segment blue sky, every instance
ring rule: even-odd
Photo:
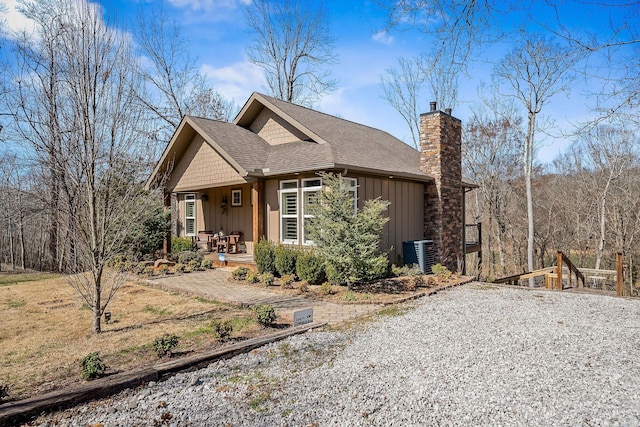
[[[399,56],[412,57],[425,51],[426,41],[418,31],[396,31],[381,33],[386,21],[385,12],[378,7],[374,1],[362,0],[326,0],[339,63],[332,67],[332,74],[338,81],[337,90],[323,98],[318,107],[321,111],[385,130],[406,142],[410,142],[410,134],[401,117],[382,99],[379,82],[386,69],[393,66]],[[253,91],[261,91],[261,70],[247,62],[244,48],[249,39],[242,9],[249,0],[164,0],[164,12],[183,25],[183,33],[191,42],[192,54],[198,57],[201,70],[218,91],[241,106]],[[459,93],[460,103],[454,110],[453,114],[464,121],[470,114],[470,110],[478,101],[478,89],[482,82],[490,83],[491,61],[498,59],[505,53],[508,46],[503,46],[505,50],[493,49],[483,54],[483,60],[473,67],[469,77],[462,78]],[[555,118],[557,127],[569,132],[571,123],[585,117],[587,100],[582,97],[585,81],[576,83],[568,97],[563,94],[555,96],[545,112]],[[579,3],[579,8],[569,0],[558,11],[565,24],[604,33],[608,30],[609,18],[591,3]],[[156,7],[160,0],[99,0],[106,12],[125,23],[132,22],[138,11]],[[543,162],[550,162],[567,144],[566,139],[547,137],[541,143],[537,158]],[[5,19],[15,29],[26,24],[14,10],[16,0],[0,0],[8,6],[9,13]],[[538,20],[554,23],[554,16],[550,7],[544,4],[532,9]],[[424,111],[428,109],[429,98],[422,101]]]

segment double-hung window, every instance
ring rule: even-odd
[[[195,236],[196,220],[196,198],[195,194],[185,194],[185,236]]]
[[[342,183],[345,187],[344,188],[348,189],[349,194],[352,196],[353,201],[354,213],[357,211],[357,180],[354,178],[342,178]]]
[[[280,242],[298,244],[298,180],[280,181],[280,199],[281,233]]]
[[[315,178],[311,179],[302,179],[302,201],[303,199],[302,208],[302,228],[303,244],[309,245],[314,243],[309,239],[307,226],[309,219],[314,217],[311,213],[311,206],[316,203],[317,203],[320,191],[322,191],[322,182],[321,178]]]
[[[280,182],[280,240],[284,243],[309,245],[313,245],[313,241],[309,238],[308,226],[309,222],[313,216],[311,212],[312,205],[318,202],[320,194],[322,190],[322,178],[307,178],[299,180],[286,180]],[[343,178],[343,183],[353,198],[354,213],[357,209],[357,180],[353,178]]]

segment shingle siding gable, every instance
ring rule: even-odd
[[[225,182],[232,182],[237,181],[241,178],[237,171],[226,162],[211,146],[206,143],[202,137],[198,135],[193,140],[185,153],[175,166],[167,186],[175,191],[183,191],[206,186],[215,186]]]
[[[249,127],[249,129],[261,137],[271,145],[276,145],[289,143],[309,139],[306,135],[295,128],[269,109],[264,108]]]

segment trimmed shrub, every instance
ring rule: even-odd
[[[322,283],[326,280],[325,265],[322,258],[312,250],[303,251],[298,254],[296,261],[296,272],[300,280],[306,281],[312,285],[318,285]]]
[[[186,251],[191,251],[193,244],[191,237],[172,237],[171,242],[171,251],[175,254]]]
[[[219,321],[221,320],[214,320],[211,324],[215,335],[217,339],[221,341],[225,341],[229,339],[231,334],[233,330],[233,325],[229,320]]]
[[[246,280],[248,272],[250,271],[248,268],[244,267],[237,267],[232,273],[232,275],[233,279],[238,280]]]
[[[279,245],[274,248],[275,260],[275,266],[277,273],[281,276],[296,273],[296,260],[298,253],[296,249],[282,245]]]
[[[276,274],[275,261],[275,253],[273,241],[262,239],[254,246],[254,260],[256,264],[259,273],[263,273],[267,272],[272,274]]]
[[[331,285],[329,282],[325,282],[321,285],[320,290],[320,292],[324,295],[329,295],[333,293],[333,290]]]
[[[184,271],[195,271],[199,270],[200,266],[200,262],[197,260],[193,259],[187,263],[186,270]]]
[[[184,264],[188,264],[192,261],[196,262],[198,266],[200,265],[204,257],[202,253],[194,251],[185,251],[178,253],[178,262]]]
[[[280,282],[282,287],[285,288],[290,288],[292,284],[295,280],[295,276],[292,274],[286,274],[281,277]]]
[[[103,377],[106,371],[106,366],[100,357],[98,352],[93,352],[85,356],[81,362],[82,370],[81,377],[86,380],[91,380]]]
[[[160,357],[167,356],[171,356],[174,348],[179,344],[179,336],[166,334],[154,340],[153,346],[159,358]]]
[[[447,267],[442,265],[439,263],[436,264],[431,267],[433,273],[437,276],[442,279],[447,280],[451,277],[451,272]]]
[[[263,326],[269,326],[273,324],[276,318],[276,314],[274,308],[270,305],[258,305],[253,307],[257,322]]]
[[[5,384],[0,383],[0,403],[4,401],[9,395],[9,386]]]
[[[259,273],[255,271],[249,270],[246,275],[246,278],[247,282],[252,283],[258,283],[260,280],[260,275]]]
[[[303,294],[308,292],[309,288],[308,290],[309,283],[306,281],[302,281],[299,286],[298,291],[299,294]]]
[[[203,259],[200,266],[202,268],[200,269],[207,270],[213,268],[213,261],[210,259]]]
[[[267,286],[265,287],[272,286],[274,283],[274,275],[268,272],[267,272],[260,274],[259,279],[262,285]]]

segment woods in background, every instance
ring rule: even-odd
[[[429,101],[437,100],[441,108],[456,107],[476,94],[460,94],[459,83],[478,60],[490,62],[485,54],[499,43],[512,43],[513,49],[502,58],[491,58],[494,80],[463,124],[463,152],[465,177],[480,187],[467,194],[467,221],[484,223],[484,277],[494,278],[552,264],[557,249],[569,255],[578,266],[608,268],[616,251],[624,251],[630,270],[639,251],[640,213],[639,140],[640,72],[637,9],[627,5],[623,21],[610,21],[608,31],[596,34],[563,25],[560,13],[540,22],[530,18],[531,8],[512,1],[379,1],[389,12],[388,30],[413,26],[424,35],[425,51],[412,58],[402,58],[381,79],[381,92],[407,123],[416,144],[418,119]],[[186,113],[228,121],[236,107],[208,84],[176,22],[167,18],[160,7],[140,16],[134,32],[114,25],[98,5],[84,1],[44,0],[22,2],[22,13],[35,22],[35,33],[20,33],[1,38],[0,139],[5,149],[0,152],[0,225],[0,266],[66,272],[96,270],[123,247],[132,250],[131,236],[153,234],[142,230],[162,223],[161,197],[142,191],[142,185],[178,123]],[[338,85],[329,75],[338,58],[329,47],[334,47],[327,8],[313,9],[314,2],[279,2],[253,1],[245,13],[254,36],[247,48],[248,58],[265,69],[265,80],[274,96],[311,105]],[[586,81],[592,115],[561,135],[574,143],[551,164],[542,165],[536,160],[546,135],[560,133],[547,111],[549,99],[557,99],[569,86]],[[513,26],[511,34],[494,25],[508,19],[528,27]],[[315,61],[293,63],[288,53]],[[602,2],[603,17],[614,6]],[[292,13],[297,19],[282,19]],[[0,24],[0,33],[9,31]]]

